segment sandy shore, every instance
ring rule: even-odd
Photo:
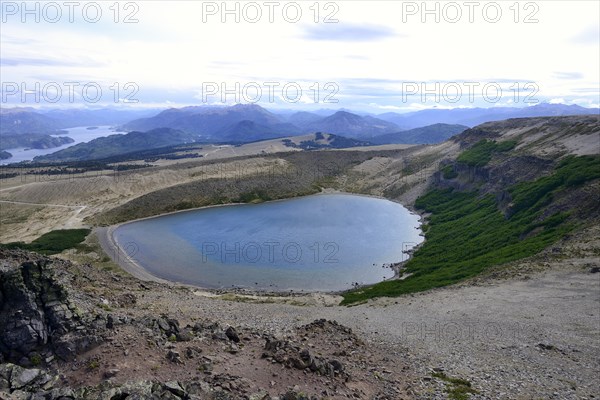
[[[93,232],[96,236],[103,251],[117,264],[128,273],[138,279],[145,281],[152,281],[165,284],[178,284],[176,283],[170,282],[155,276],[151,274],[137,263],[135,261],[124,249],[116,243],[113,234],[114,230],[118,225],[115,226],[94,228]]]

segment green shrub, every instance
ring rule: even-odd
[[[40,366],[42,362],[42,359],[40,355],[36,353],[30,356],[29,360],[34,367]]]
[[[514,185],[509,191],[513,200],[512,212],[518,212],[522,210],[530,208],[539,209],[551,202],[553,193],[558,190],[578,186],[591,180],[600,178],[600,158],[596,156],[584,156],[578,157],[570,156],[561,161],[554,174],[539,179],[534,182],[524,182]]]
[[[260,190],[247,192],[240,194],[238,198],[232,202],[239,203],[255,203],[273,200],[273,199],[269,194],[264,191]]]
[[[454,168],[450,165],[448,165],[441,170],[443,174],[443,178],[446,179],[453,179],[457,177],[458,175],[458,173],[454,171]]]
[[[499,142],[490,141],[485,138],[474,145],[469,149],[464,151],[458,156],[457,161],[472,166],[485,166],[491,159],[494,152],[505,152],[511,150],[516,146],[517,142],[512,140]]]
[[[440,379],[448,384],[446,391],[448,394],[449,399],[456,400],[467,400],[471,394],[478,394],[478,391],[477,391],[470,386],[472,386],[470,382],[466,380],[458,378],[453,378],[448,376],[442,372],[436,372],[432,373],[432,377]]]

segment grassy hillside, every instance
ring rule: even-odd
[[[346,293],[342,304],[349,304],[383,296],[396,296],[449,285],[477,275],[489,267],[532,256],[561,238],[577,227],[589,222],[588,218],[598,218],[598,205],[597,188],[600,177],[600,156],[568,156],[557,164],[552,174],[530,181],[519,182],[506,188],[509,203],[497,201],[500,197],[492,193],[481,193],[477,190],[460,191],[452,187],[437,185],[416,201],[415,208],[431,214],[425,227],[426,241],[406,264],[404,272],[411,274],[407,279],[389,281]],[[483,166],[489,162],[495,152],[506,152],[515,147],[515,141],[497,142],[482,140],[458,156],[457,163],[473,166]],[[447,165],[442,172],[446,179],[458,181],[462,177]]]

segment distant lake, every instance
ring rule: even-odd
[[[99,126],[94,129],[88,129],[88,127],[77,127],[64,130],[68,132],[68,133],[50,136],[67,136],[75,140],[73,143],[69,143],[61,146],[48,149],[32,149],[18,148],[5,150],[13,155],[11,158],[0,161],[0,165],[5,165],[11,163],[15,163],[23,161],[31,161],[34,157],[44,155],[51,154],[55,152],[75,145],[79,143],[88,142],[96,138],[120,133],[114,131],[111,126]]]
[[[405,260],[407,255],[402,252],[421,242],[419,217],[397,203],[377,198],[345,194],[323,194],[273,202],[213,207],[177,213],[133,222],[119,226],[114,232],[115,241],[139,265],[159,278],[210,288],[224,288],[237,287],[278,291],[298,290],[317,291],[332,291],[348,289],[356,282],[363,284],[376,283],[393,276],[393,270],[382,265]]]

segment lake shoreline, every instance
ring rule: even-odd
[[[81,143],[86,143],[100,137],[104,137],[115,134],[115,126],[111,125],[102,125],[93,127],[96,129],[88,129],[92,126],[82,126],[66,128],[57,132],[47,135],[54,138],[61,137],[69,137],[73,142],[66,143],[53,147],[35,149],[37,148],[17,147],[6,150],[13,155],[9,158],[0,160],[0,165],[4,167],[9,167],[13,164],[30,163],[35,163],[35,158],[39,156],[45,156],[77,145]]]
[[[114,232],[120,227],[137,222],[149,220],[171,215],[229,206],[247,206],[286,201],[314,196],[347,195],[364,197],[385,200],[398,204],[408,210],[411,215],[419,216],[419,230],[424,221],[424,216],[412,207],[404,205],[398,201],[375,195],[345,192],[334,189],[322,189],[321,192],[305,196],[297,196],[255,203],[229,203],[209,205],[190,209],[179,210],[136,219],[105,227],[97,227],[92,231],[98,238],[102,249],[119,267],[138,279],[146,281],[152,281],[164,284],[189,287],[203,290],[211,293],[222,294],[228,293],[265,296],[277,296],[281,297],[300,296],[314,293],[332,295],[340,295],[356,288],[371,286],[376,283],[358,285],[342,290],[280,290],[259,289],[243,287],[227,287],[217,288],[162,278],[154,274],[127,255],[123,248],[114,236]],[[393,276],[382,280],[381,282],[392,280],[401,279],[401,273],[404,265],[410,258],[413,252],[425,243],[425,238],[422,231],[419,235],[423,237],[423,241],[416,246],[407,253],[408,258],[403,261],[382,264],[388,266],[393,272]]]

